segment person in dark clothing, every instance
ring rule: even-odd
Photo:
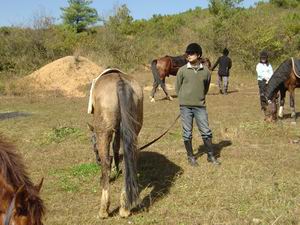
[[[189,164],[193,166],[199,166],[193,154],[192,141],[193,119],[195,119],[198,129],[201,134],[204,143],[207,149],[207,160],[216,165],[220,164],[214,155],[214,151],[212,143],[212,130],[209,128],[208,119],[205,102],[205,97],[209,89],[210,81],[210,73],[207,67],[200,63],[200,58],[202,54],[202,49],[198,43],[192,43],[187,46],[186,51],[188,63],[180,68],[178,71],[175,86],[176,92],[178,96],[181,116],[184,143],[187,154]]]
[[[219,64],[218,75],[218,84],[220,92],[220,94],[225,94],[226,96],[228,92],[229,78],[230,72],[229,72],[232,66],[232,60],[228,57],[229,51],[227,48],[224,48],[223,53],[223,55],[219,57],[215,64],[213,65],[212,70],[213,71]],[[223,81],[223,85],[222,83]]]

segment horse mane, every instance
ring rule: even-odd
[[[289,58],[279,65],[280,66],[276,69],[268,83],[268,86],[266,91],[266,95],[267,99],[271,100],[281,87],[282,86],[281,84],[289,78],[292,68],[292,60]]]
[[[41,218],[44,214],[45,210],[45,207],[42,200],[39,196],[38,192],[36,188],[30,179],[27,172],[21,156],[16,153],[16,149],[14,145],[5,140],[5,139],[0,133],[0,171],[2,181],[0,184],[4,187],[12,187],[15,193],[21,186],[25,186],[24,187],[30,196],[33,201],[29,201],[29,205],[28,209],[31,217],[31,221],[33,221],[33,224],[40,225]]]

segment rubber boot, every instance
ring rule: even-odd
[[[210,138],[206,138],[208,139],[203,139],[205,145],[207,149],[207,161],[213,163],[215,165],[219,165],[221,164],[216,158],[214,155],[214,151],[212,143],[212,139]]]
[[[185,149],[186,147],[188,161],[191,166],[197,166],[199,165],[196,160],[196,159],[193,154],[192,144],[191,140],[187,141],[184,141]]]
[[[228,95],[228,90],[227,92],[228,88],[226,85],[224,88],[224,95]]]

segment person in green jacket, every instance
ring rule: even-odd
[[[207,160],[218,166],[220,163],[214,155],[214,151],[212,143],[212,133],[208,123],[208,115],[206,110],[205,97],[209,89],[211,75],[207,67],[200,63],[200,58],[202,54],[202,49],[200,45],[196,43],[192,43],[187,46],[186,51],[187,59],[188,63],[180,68],[177,73],[177,77],[175,85],[176,91],[179,101],[184,143],[186,150],[189,164],[193,166],[199,166],[194,155],[193,156],[192,139],[193,119],[195,118],[196,123],[204,143],[207,149]]]

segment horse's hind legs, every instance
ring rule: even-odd
[[[104,134],[98,136],[97,140],[98,148],[101,161],[102,168],[101,171],[102,171],[101,184],[102,189],[101,202],[99,214],[100,218],[106,218],[110,215],[108,215],[108,211],[110,203],[109,190],[109,186],[110,166],[110,160],[109,151],[110,143],[112,138],[112,134],[110,133],[105,132]]]
[[[115,132],[113,144],[114,164],[115,162],[116,172],[116,176],[118,176],[121,171],[120,170],[119,166],[120,158],[119,154],[120,146],[120,128],[117,128]]]
[[[127,209],[126,206],[126,194],[125,189],[123,189],[120,196],[120,204],[119,215],[124,218],[127,218],[130,214],[130,209]]]

